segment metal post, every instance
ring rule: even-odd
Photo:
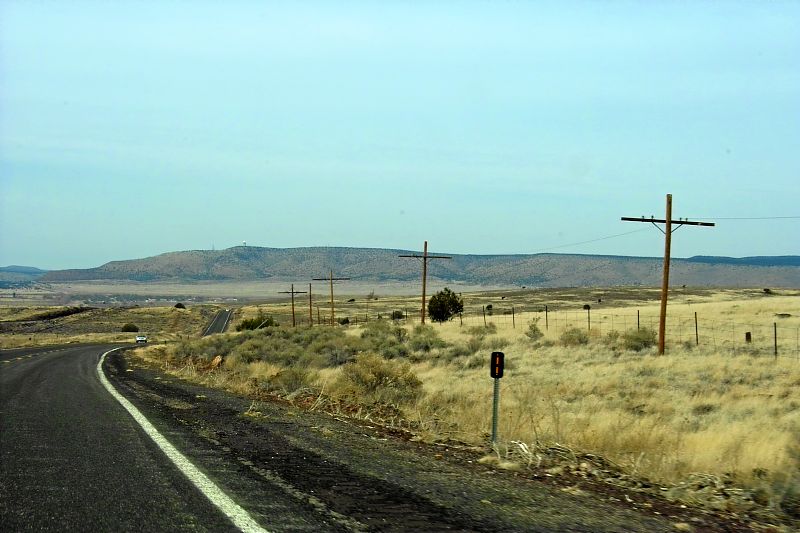
[[[484,325],[486,328],[486,310],[485,306],[482,307],[483,311],[483,319]]]
[[[545,322],[546,330],[549,330],[548,310],[548,307],[546,304],[545,309]]]
[[[641,329],[640,328],[640,311],[641,310],[637,309],[637,330]]]
[[[513,306],[512,307],[512,328],[515,329],[515,310]]]
[[[696,341],[696,345],[699,346],[699,336],[698,323],[697,312],[694,312],[695,331]]]
[[[312,298],[311,283],[309,283],[309,288],[308,292],[309,298],[309,327],[313,326],[313,311]]]
[[[492,428],[492,432],[491,441],[494,446],[497,440],[497,432],[498,420],[499,406],[500,378],[494,378],[493,397],[493,409]]]

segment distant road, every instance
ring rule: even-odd
[[[206,329],[202,336],[206,336],[219,333],[223,333],[227,328],[232,317],[233,309],[226,309],[219,311]]]

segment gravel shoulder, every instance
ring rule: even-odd
[[[428,445],[414,440],[412,435],[367,422],[301,409],[282,401],[264,398],[257,401],[182,381],[122,352],[110,354],[104,369],[114,385],[202,469],[222,478],[222,487],[270,530],[390,531],[751,531],[749,525],[729,517],[684,508],[645,494],[632,493],[574,476],[553,476],[531,470],[508,472],[478,462],[488,451],[456,445]],[[290,502],[283,505],[280,523],[273,523],[278,500]]]

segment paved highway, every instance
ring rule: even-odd
[[[0,351],[0,524],[0,529],[12,531],[30,530],[97,531],[235,530],[232,522],[192,485],[101,383],[97,373],[97,362],[108,346],[82,346]]]
[[[206,336],[214,334],[221,333],[225,331],[231,319],[233,311],[229,309],[219,311],[204,332],[202,336]]]

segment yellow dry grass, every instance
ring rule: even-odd
[[[659,480],[674,481],[694,472],[721,474],[733,472],[746,479],[787,468],[789,444],[800,442],[800,360],[796,338],[800,322],[800,295],[752,297],[746,300],[710,301],[687,304],[692,324],[689,342],[669,342],[666,356],[658,356],[654,348],[642,353],[608,348],[595,320],[589,345],[565,348],[556,342],[564,327],[550,327],[541,343],[534,343],[523,335],[527,319],[541,317],[540,313],[519,315],[515,329],[506,320],[496,321],[497,332],[484,338],[485,354],[447,364],[422,363],[414,366],[428,393],[418,409],[447,417],[447,423],[439,424],[439,431],[450,431],[449,436],[473,442],[484,441],[491,427],[492,381],[487,372],[491,339],[506,338],[507,371],[501,382],[501,413],[499,429],[502,440],[544,444],[558,443],[604,456],[631,470]],[[722,338],[729,322],[771,331],[776,321],[781,321],[782,334],[791,337],[782,344],[782,356],[773,358],[771,340],[759,350],[741,341],[731,346],[723,345]],[[693,312],[720,326],[718,345],[694,346]],[[467,328],[454,321],[434,327],[449,342],[465,342]],[[681,304],[669,307],[671,324],[681,319]],[[640,316],[658,315],[658,306],[640,306]],[[627,313],[634,318],[628,325],[635,328],[635,314]],[[792,315],[782,319],[775,317],[780,313]]]

